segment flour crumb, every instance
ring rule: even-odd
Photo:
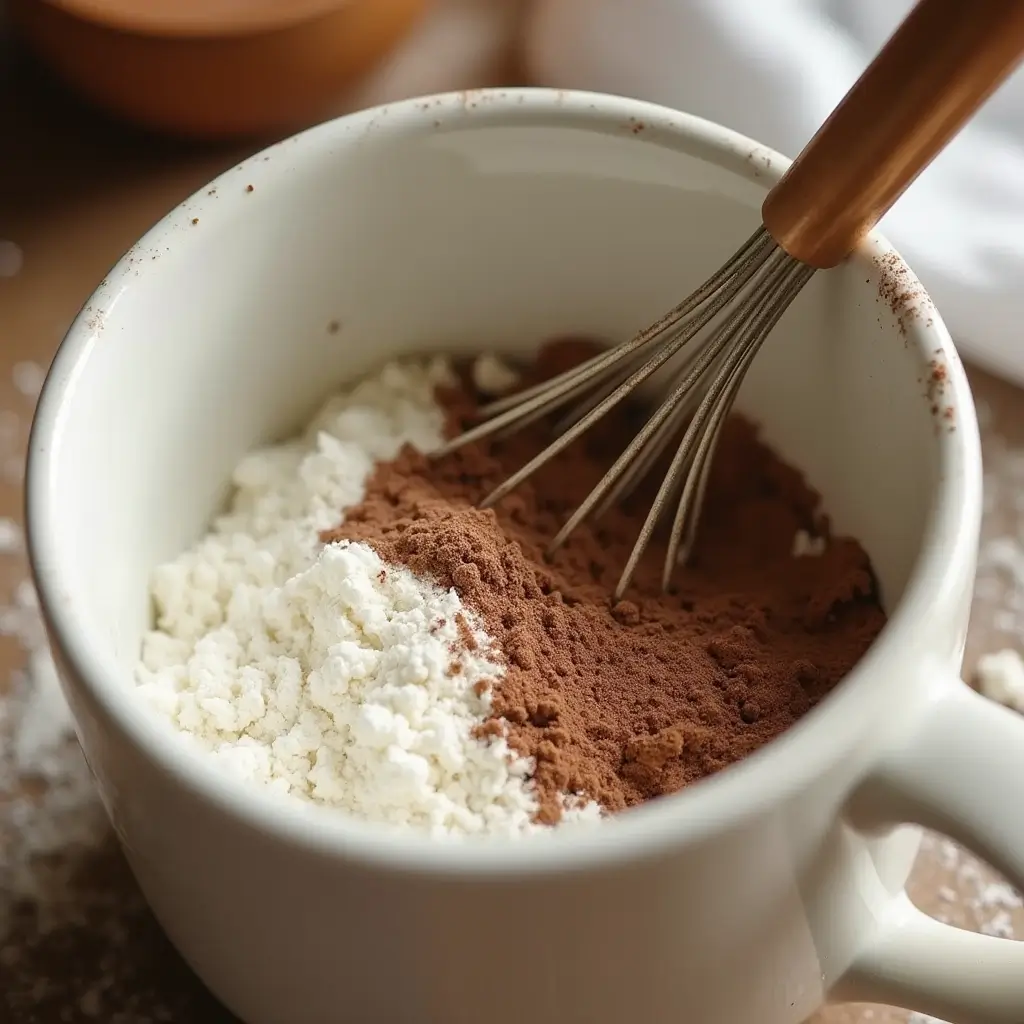
[[[59,779],[63,766],[61,757],[64,740],[73,735],[73,721],[70,710],[64,698],[56,668],[49,651],[41,647],[30,652],[27,671],[31,684],[27,689],[21,711],[19,727],[11,746],[15,768],[23,775],[32,774],[46,778]]]
[[[47,371],[35,361],[19,361],[12,367],[12,378],[15,388],[24,396],[31,399],[37,398],[41,391]]]
[[[325,404],[302,439],[249,454],[234,472],[235,491],[230,507],[200,544],[152,573],[157,627],[146,636],[136,676],[138,696],[223,772],[281,795],[336,809],[365,820],[415,829],[434,836],[515,835],[542,830],[532,822],[539,806],[531,785],[532,761],[512,753],[504,737],[481,738],[476,730],[490,715],[490,684],[504,672],[503,658],[477,617],[455,593],[386,563],[365,543],[322,544],[318,537],[364,496],[365,483],[376,462],[394,457],[406,443],[428,452],[443,441],[444,412],[434,398],[437,385],[454,380],[446,361],[392,364]],[[567,794],[567,819],[596,821],[600,808]],[[475,642],[469,651],[457,624],[469,621]]]
[[[987,697],[1010,708],[1024,713],[1024,660],[1016,650],[1004,649],[997,652],[984,655],[979,659],[975,675],[980,692]]]
[[[999,910],[981,925],[980,931],[984,934],[1000,938],[1014,939],[1014,927],[1010,913],[1005,910]]]
[[[826,539],[821,536],[813,536],[805,530],[801,529],[795,533],[792,549],[793,558],[808,557],[817,557],[822,555],[826,548]]]
[[[482,354],[475,359],[472,365],[472,379],[475,387],[484,395],[496,396],[511,392],[521,382],[521,375],[504,361],[492,354]]]
[[[1005,882],[990,882],[982,887],[979,891],[976,900],[979,909],[1017,910],[1024,908],[1024,898],[1011,886]]]
[[[13,555],[22,553],[24,541],[20,525],[9,517],[0,517],[0,555]]]

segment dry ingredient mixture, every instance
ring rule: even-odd
[[[195,548],[153,574],[158,627],[146,637],[138,693],[228,773],[363,818],[445,834],[523,833],[570,818],[589,820],[685,786],[746,756],[780,734],[821,699],[862,655],[884,623],[867,557],[856,541],[829,537],[815,491],[759,441],[753,425],[734,418],[722,439],[695,558],[669,596],[659,592],[662,543],[651,544],[626,601],[609,597],[651,500],[645,492],[578,531],[550,562],[542,549],[637,427],[639,410],[623,407],[488,512],[474,507],[489,490],[548,443],[544,422],[505,440],[488,440],[434,461],[428,453],[474,417],[479,391],[503,391],[515,381],[509,368],[485,356],[462,379],[442,361],[396,363],[328,403],[301,439],[252,454],[236,468],[233,506]],[[562,344],[545,349],[531,374],[547,376],[588,353],[586,344]]]
[[[535,829],[537,804],[527,759],[514,755],[503,736],[479,736],[478,727],[490,714],[490,682],[502,672],[502,655],[457,593],[399,567],[387,565],[365,544],[322,544],[319,535],[360,499],[374,466],[395,457],[404,447],[428,451],[441,441],[446,418],[434,395],[439,387],[453,383],[446,361],[395,363],[326,404],[300,440],[251,454],[235,470],[232,508],[194,549],[155,571],[152,587],[158,626],[145,639],[137,692],[226,771],[280,793],[335,807],[361,818],[445,834],[517,834]],[[565,793],[573,817],[596,819],[599,808]]]
[[[480,734],[508,738],[514,751],[532,760],[542,822],[559,821],[562,793],[583,793],[611,812],[678,789],[742,758],[776,737],[823,698],[863,654],[884,623],[867,555],[853,539],[829,538],[815,491],[758,440],[754,426],[737,417],[728,425],[717,456],[692,567],[678,573],[674,592],[665,596],[659,587],[665,544],[651,544],[625,600],[613,604],[611,593],[653,496],[644,491],[595,522],[583,524],[549,561],[544,548],[638,428],[641,410],[620,407],[489,511],[474,508],[499,483],[549,443],[549,428],[543,421],[503,440],[487,439],[436,461],[410,447],[376,469],[363,502],[322,539],[367,542],[389,563],[402,565],[455,591],[481,618],[508,666],[493,690],[491,717]],[[477,410],[472,387],[467,383],[442,395],[451,435],[469,424]],[[543,352],[533,374],[547,377],[588,353],[579,343],[555,346]]]

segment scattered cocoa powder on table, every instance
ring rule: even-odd
[[[616,603],[611,594],[648,510],[652,491],[642,489],[620,507],[581,525],[549,561],[544,548],[638,429],[644,410],[620,407],[488,511],[473,506],[551,441],[550,427],[542,421],[504,439],[489,438],[435,460],[407,448],[395,460],[377,466],[362,504],[348,511],[345,522],[322,539],[366,541],[385,559],[454,587],[465,604],[479,613],[507,661],[507,673],[492,686],[493,718],[483,727],[484,734],[506,732],[514,749],[535,759],[540,822],[554,823],[561,815],[562,793],[583,794],[612,812],[673,791],[734,763],[780,735],[830,691],[863,654],[885,623],[868,558],[856,540],[830,537],[820,557],[793,557],[794,534],[801,529],[828,536],[818,497],[799,474],[759,441],[756,427],[737,415],[726,424],[714,464],[691,564],[678,567],[670,594],[660,591],[665,538],[655,538],[639,566],[626,599]],[[472,420],[478,403],[467,378],[461,387],[440,394],[454,435]],[[549,346],[540,356],[530,378],[548,377],[589,352],[585,345]]]

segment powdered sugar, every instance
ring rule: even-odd
[[[230,509],[195,548],[153,574],[158,629],[147,635],[138,674],[139,694],[225,772],[285,795],[324,804],[367,820],[412,827],[435,835],[516,834],[532,831],[537,804],[530,785],[531,761],[513,755],[503,738],[480,739],[474,731],[489,715],[489,684],[503,672],[500,654],[454,590],[445,591],[403,569],[385,565],[367,544],[320,544],[319,532],[337,524],[342,510],[362,499],[365,481],[376,461],[394,457],[405,442],[427,452],[442,441],[443,414],[433,397],[437,385],[450,379],[445,362],[394,364],[326,404],[302,439],[246,456],[234,473],[235,494]],[[595,804],[572,810],[571,817],[597,817]]]

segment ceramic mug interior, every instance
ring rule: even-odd
[[[404,103],[320,127],[259,154],[186,201],[126,255],[82,312],[63,347],[45,390],[34,435],[29,498],[33,555],[48,615],[82,691],[71,702],[94,702],[146,755],[274,828],[279,808],[188,766],[132,700],[132,671],[151,612],[146,590],[149,571],[194,542],[225,497],[226,480],[239,457],[254,444],[288,436],[330,391],[394,356],[426,350],[528,352],[545,339],[567,332],[622,340],[676,303],[732,253],[756,227],[765,188],[779,175],[779,158],[716,126],[669,112],[605,98],[527,91]],[[972,523],[962,521],[958,492],[977,439],[967,386],[941,323],[900,261],[880,242],[869,242],[845,267],[814,278],[764,346],[744,386],[738,406],[762,424],[767,438],[819,488],[836,529],[859,537],[874,561],[887,609],[900,611],[878,644],[901,643],[899,615],[924,614],[943,583],[938,537],[947,551],[970,546]],[[880,711],[866,706],[867,679],[855,673],[823,707],[760,756],[793,773],[814,771],[828,717],[846,729],[866,728]],[[745,764],[648,812],[683,811],[705,786],[725,794],[753,785]],[[330,827],[352,838],[360,826],[332,820]]]

